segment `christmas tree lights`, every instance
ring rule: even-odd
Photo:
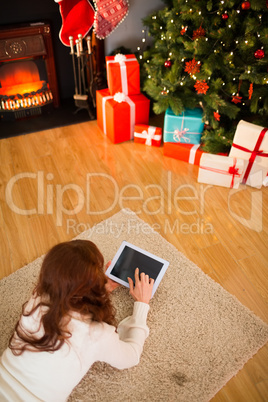
[[[144,19],[144,23],[155,42],[148,50],[144,51],[141,61],[144,83],[142,87],[153,100],[154,104],[153,108],[156,114],[165,112],[169,106],[175,114],[179,114],[186,108],[202,107],[206,124],[203,137],[205,151],[214,152],[227,152],[231,146],[237,124],[241,119],[265,126],[268,120],[268,6],[265,0],[240,1],[230,0],[213,1],[193,0],[166,0],[167,7]]]

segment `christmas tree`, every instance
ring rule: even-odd
[[[156,114],[164,113],[169,106],[175,114],[179,114],[186,108],[202,107],[205,127],[202,139],[205,150],[212,153],[225,152],[230,149],[237,124],[242,119],[263,126],[267,126],[268,114],[268,1],[262,0],[241,1],[229,0],[214,1],[192,0],[165,0],[166,7],[143,20],[144,24],[148,28],[149,34],[154,40],[153,45],[147,50],[143,52],[142,63],[142,68],[144,75],[143,89],[153,99],[153,109]]]

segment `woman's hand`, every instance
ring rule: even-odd
[[[117,288],[121,286],[120,284],[112,280],[108,277],[107,278],[107,282],[105,286],[107,291],[110,293],[114,291]],[[107,270],[111,263],[111,261],[110,261],[106,264],[105,268],[105,272]]]
[[[143,272],[139,275],[139,268],[136,268],[135,273],[135,287],[132,279],[128,277],[128,280],[130,288],[130,294],[133,298],[136,301],[143,302],[149,304],[149,302],[152,296],[153,285],[155,280],[151,278]]]

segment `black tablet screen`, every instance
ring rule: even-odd
[[[134,273],[136,268],[139,268],[140,272],[144,272],[144,273],[149,275],[150,278],[156,279],[160,272],[164,264],[158,261],[127,246],[125,246],[115,265],[111,271],[111,274],[117,277],[126,282],[128,282],[127,277],[134,279]]]

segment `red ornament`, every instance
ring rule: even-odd
[[[249,97],[249,101],[251,99],[253,92],[253,83],[251,83],[248,91]]]
[[[241,8],[244,10],[246,10],[250,9],[251,5],[250,1],[245,1],[241,4]]]
[[[200,63],[199,63],[194,59],[188,62],[186,62],[186,66],[184,71],[188,72],[190,75],[199,73],[200,71]]]
[[[233,96],[231,101],[236,104],[241,103],[242,99],[242,96],[241,98],[238,94],[234,96]]]
[[[221,117],[219,113],[214,111],[213,115],[214,113],[214,119],[218,121],[220,121],[220,117]]]
[[[223,15],[222,13],[222,18],[223,20],[227,20],[229,17],[228,13],[226,11]]]
[[[195,39],[201,38],[199,37],[204,37],[206,33],[206,32],[202,27],[201,25],[197,30],[193,31],[193,35],[192,37],[193,41]]]
[[[259,49],[255,51],[254,56],[256,59],[260,59],[264,58],[265,54],[263,49]]]
[[[209,87],[205,81],[206,80],[199,81],[201,80],[196,80],[196,84],[194,86],[198,94],[206,94],[206,93],[209,88]]]
[[[170,68],[172,63],[171,62],[170,60],[166,60],[164,64],[164,65],[166,68]]]
[[[181,35],[184,35],[187,30],[188,27],[186,26],[187,27],[182,27],[182,30],[180,31]],[[268,0],[267,0],[267,1],[268,1]]]

